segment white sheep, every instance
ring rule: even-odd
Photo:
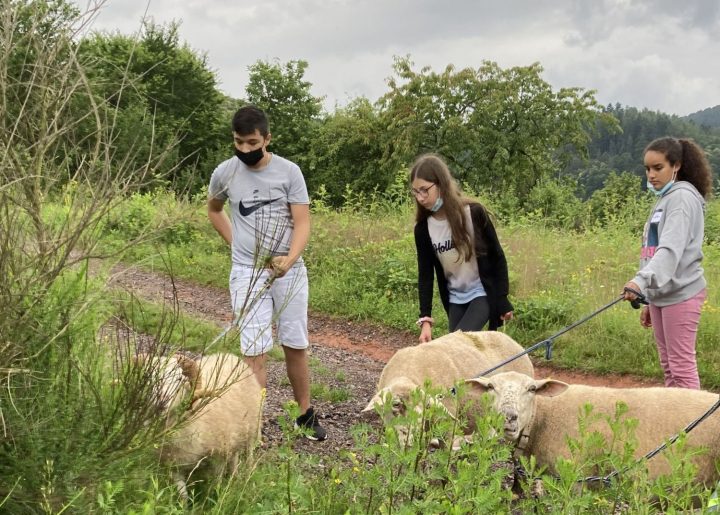
[[[240,455],[250,458],[253,450],[260,440],[264,392],[253,373],[237,356],[230,354],[215,354],[202,357],[199,361],[177,354],[169,357],[154,357],[152,366],[160,378],[154,389],[154,399],[158,407],[166,414],[168,427],[172,428],[161,444],[160,452],[161,460],[173,468],[173,474],[182,497],[187,497],[186,478],[204,460],[210,460],[217,475],[236,470]]]
[[[637,419],[635,458],[643,456],[679,432],[707,411],[719,399],[717,394],[705,391],[677,388],[654,387],[646,388],[615,388],[580,385],[571,385],[551,379],[535,380],[525,375],[507,371],[487,378],[468,379],[469,388],[465,400],[473,405],[478,405],[479,396],[488,392],[493,398],[494,408],[504,416],[505,438],[517,444],[519,452],[536,457],[537,465],[546,466],[550,472],[556,472],[554,467],[558,457],[569,459],[571,455],[566,441],[567,437],[577,439],[579,435],[578,417],[586,403],[593,406],[593,413],[615,417],[617,402],[624,402],[629,410],[623,417]],[[688,448],[703,448],[708,451],[695,456],[691,459],[698,467],[696,480],[708,485],[719,479],[715,464],[720,456],[720,413],[716,412],[687,434]],[[670,473],[669,461],[660,453],[647,462],[649,477],[653,478]],[[607,423],[596,419],[588,426],[587,431],[598,431],[608,440],[612,433]]]
[[[457,331],[427,342],[398,350],[387,363],[383,370],[378,383],[377,392],[361,412],[366,413],[375,412],[375,406],[382,405],[384,398],[389,394],[392,400],[394,415],[403,412],[406,408],[411,392],[422,387],[426,380],[430,380],[434,387],[450,388],[458,382],[482,373],[486,370],[524,351],[523,347],[503,333],[494,331],[463,332]],[[498,370],[512,370],[533,376],[533,366],[527,355],[518,358]],[[401,427],[398,430],[402,438],[406,437],[406,429]],[[453,410],[449,402],[444,408]]]

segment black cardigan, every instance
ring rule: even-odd
[[[507,262],[493,225],[483,207],[476,203],[470,203],[470,210],[474,231],[474,247],[480,279],[486,292],[489,305],[489,330],[495,330],[503,324],[500,316],[514,310],[508,298],[509,284]],[[449,294],[444,271],[432,245],[426,219],[415,225],[414,233],[418,260],[418,288],[420,311],[420,317],[431,316],[433,291],[433,269],[437,278],[439,292],[445,311],[449,312]]]

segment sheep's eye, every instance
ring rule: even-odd
[[[535,393],[537,389],[537,386],[535,385],[530,385],[528,388],[528,392]]]
[[[489,385],[488,383],[487,389],[490,390],[494,390],[495,388],[493,384],[491,382]]]

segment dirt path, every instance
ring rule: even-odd
[[[418,343],[416,332],[394,330],[367,323],[360,323],[311,313],[309,317],[309,334],[311,345],[311,359],[317,360],[314,367],[315,380],[327,384],[329,388],[346,392],[349,398],[341,402],[315,402],[329,435],[329,441],[322,444],[299,441],[299,448],[311,446],[323,454],[332,454],[353,444],[348,428],[359,421],[359,412],[373,395],[377,381],[384,364],[397,349]],[[140,297],[173,305],[176,299],[183,313],[218,323],[218,333],[230,322],[231,312],[228,290],[181,280],[171,281],[167,276],[130,268],[117,268],[112,281],[114,285],[125,289]],[[283,413],[282,404],[292,399],[292,393],[285,374],[284,363],[270,362],[268,369],[268,391],[263,434],[264,445],[273,445],[281,439],[281,431],[277,420]],[[597,376],[553,368],[538,358],[534,360],[536,377],[552,377],[566,382],[621,387],[657,385],[661,382],[642,378],[615,375]]]

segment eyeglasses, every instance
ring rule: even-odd
[[[413,196],[418,197],[424,198],[428,196],[430,189],[437,185],[433,183],[431,186],[415,189],[416,188],[411,188],[411,192]]]

